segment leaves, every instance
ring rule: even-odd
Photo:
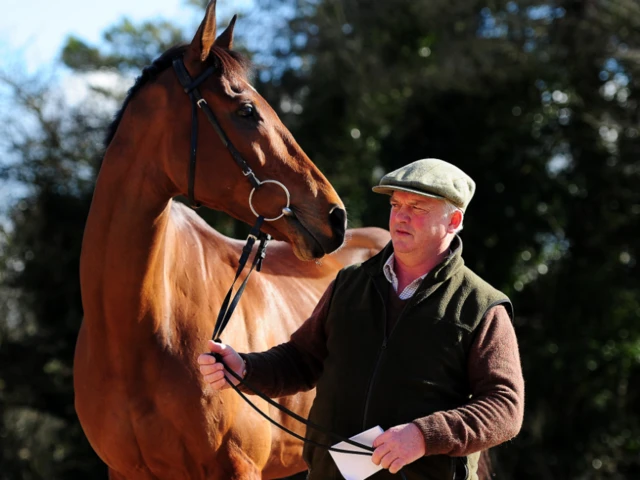
[[[439,157],[458,165],[476,180],[478,188],[464,221],[465,261],[471,268],[512,297],[527,388],[525,426],[517,439],[495,450],[498,478],[565,480],[569,479],[634,478],[640,476],[640,276],[638,271],[640,140],[637,111],[640,81],[640,33],[636,1],[430,1],[367,2],[360,0],[259,0],[257,12],[238,21],[239,44],[254,45],[254,61],[263,68],[255,82],[314,161],[333,183],[347,205],[351,225],[387,225],[387,198],[370,192],[381,175],[418,158]],[[50,101],[52,91],[31,81],[3,78],[26,122],[3,118],[3,145],[13,160],[0,176],[27,187],[27,195],[8,208],[8,222],[0,230],[0,401],[3,408],[1,478],[104,477],[104,467],[91,452],[73,415],[70,366],[81,313],[77,269],[83,225],[102,148],[101,137],[109,115]],[[134,24],[124,19],[104,33],[104,41],[98,48],[71,36],[62,52],[63,62],[76,73],[109,69],[131,76],[173,43],[184,39],[180,31],[168,21]],[[228,234],[246,228],[215,212],[205,212],[206,219]]]
[[[87,45],[81,40],[73,36],[69,37],[62,50],[62,60],[65,65],[77,71],[90,71],[108,68],[116,69],[122,72],[138,72],[143,66],[151,64],[153,60],[170,47],[185,41],[183,32],[168,21],[162,20],[144,22],[137,26],[126,18],[103,33],[104,51]]]
[[[371,179],[421,157],[439,157],[458,165],[475,179],[479,187],[465,220],[465,260],[474,270],[513,297],[527,385],[527,413],[521,437],[497,452],[498,468],[503,478],[618,478],[639,470],[639,451],[629,439],[639,438],[637,400],[640,359],[632,352],[640,342],[637,301],[638,285],[637,247],[640,207],[637,152],[638,64],[627,60],[640,44],[632,13],[638,8],[634,2],[393,2],[295,2],[297,10],[289,24],[289,38],[304,35],[306,42],[279,51],[280,62],[302,58],[302,66],[288,68],[269,91],[274,104],[299,104],[298,113],[289,108],[280,110],[305,150],[328,175],[347,204],[352,224],[387,225],[385,202],[370,192]]]

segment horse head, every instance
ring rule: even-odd
[[[152,83],[136,97],[136,111],[146,117],[146,129],[158,129],[163,161],[151,167],[159,183],[171,196],[188,195],[204,206],[225,212],[246,223],[254,224],[257,213],[272,221],[266,221],[262,229],[275,238],[287,241],[293,245],[296,256],[305,260],[318,258],[337,249],[343,243],[346,225],[346,213],[341,200],[329,182],[304,152],[267,102],[247,81],[248,63],[240,54],[232,50],[235,16],[224,33],[216,36],[215,1],[210,1],[205,15],[191,43],[168,51],[160,59],[165,68]],[[170,59],[174,68],[166,68]]]

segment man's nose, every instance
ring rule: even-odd
[[[410,217],[408,208],[406,207],[399,207],[397,211],[396,212],[396,216],[397,220],[401,221],[406,222],[410,221]]]

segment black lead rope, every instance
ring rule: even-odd
[[[241,255],[235,277],[229,290],[221,306],[216,322],[212,338],[216,342],[220,342],[220,337],[240,300],[251,274],[255,270],[260,271],[264,259],[266,255],[266,248],[268,243],[271,238],[269,234],[265,234],[259,230],[264,220],[264,216],[259,216],[247,237],[247,241]],[[253,260],[250,270],[233,298],[231,302],[231,297],[233,289],[245,266],[255,243],[259,239],[260,241],[259,246]]]
[[[374,448],[341,436],[330,431],[308,420],[274,401],[265,395],[252,385],[244,380],[238,374],[228,367],[222,362],[228,372],[246,388],[275,408],[307,426],[317,430],[338,440],[368,451],[364,452],[340,449],[317,442],[303,437],[278,423],[263,412],[254,404],[250,401],[242,391],[227,378],[225,378],[229,384],[250,406],[271,423],[289,434],[302,441],[335,452],[370,456]],[[217,361],[222,361],[220,354],[213,354]]]
[[[216,321],[212,338],[216,342],[221,342],[220,338],[241,298],[253,269],[260,271],[261,265],[266,255],[267,244],[271,237],[261,232],[260,228],[264,220],[264,216],[259,216],[249,234],[241,255],[235,277],[229,290],[223,302]],[[256,406],[225,376],[226,380],[237,393],[259,413],[271,423],[293,436],[305,442],[336,452],[363,455],[371,455],[373,448],[359,443],[331,432],[324,428],[311,422],[292,411],[280,405],[246,382],[225,364],[220,354],[210,354],[224,365],[225,370],[238,380],[252,392],[274,407],[298,421],[306,425],[341,441],[366,450],[366,452],[361,452],[339,449],[310,440],[301,436],[273,420]],[[232,300],[233,288],[245,267],[255,242],[260,238],[260,244],[254,256],[251,268]]]
[[[292,436],[306,443],[334,452],[356,455],[371,456],[375,449],[371,447],[342,436],[330,431],[325,428],[310,421],[274,401],[241,377],[224,363],[221,355],[217,353],[210,353],[217,361],[222,363],[226,371],[243,385],[243,386],[275,408],[308,427],[312,428],[338,440],[343,442],[365,450],[364,452],[358,451],[339,449],[332,446],[314,441],[300,435],[280,424],[274,420],[256,406],[229,378],[225,376],[225,380],[238,395],[258,413],[264,418],[272,424]],[[407,479],[401,468],[398,472],[403,480]]]
[[[274,420],[261,410],[231,381],[225,376],[227,382],[236,393],[258,413],[272,424],[294,437],[304,442],[330,451],[356,455],[371,456],[375,449],[371,447],[341,436],[322,427],[299,415],[274,401],[241,377],[224,363],[221,355],[217,353],[212,353],[211,355],[215,357],[217,361],[222,363],[226,371],[242,384],[243,386],[275,408],[308,427],[312,428],[338,440],[365,450],[364,452],[341,449],[314,441],[300,435],[280,424]],[[402,479],[407,480],[404,472],[400,469],[399,473]]]

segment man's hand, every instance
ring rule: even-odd
[[[230,387],[225,379],[224,366],[222,363],[216,361],[214,357],[208,354],[202,354],[197,358],[201,374],[205,382],[216,390],[222,390]],[[209,340],[207,345],[211,353],[219,353],[222,357],[224,364],[242,378],[245,366],[244,361],[234,349],[227,345]],[[226,375],[235,386],[240,382],[230,375]]]
[[[375,448],[372,458],[373,463],[389,470],[392,475],[396,473],[407,464],[411,463],[425,455],[426,451],[426,447],[422,433],[416,425],[411,423],[392,427],[380,435],[374,440],[373,445]]]

